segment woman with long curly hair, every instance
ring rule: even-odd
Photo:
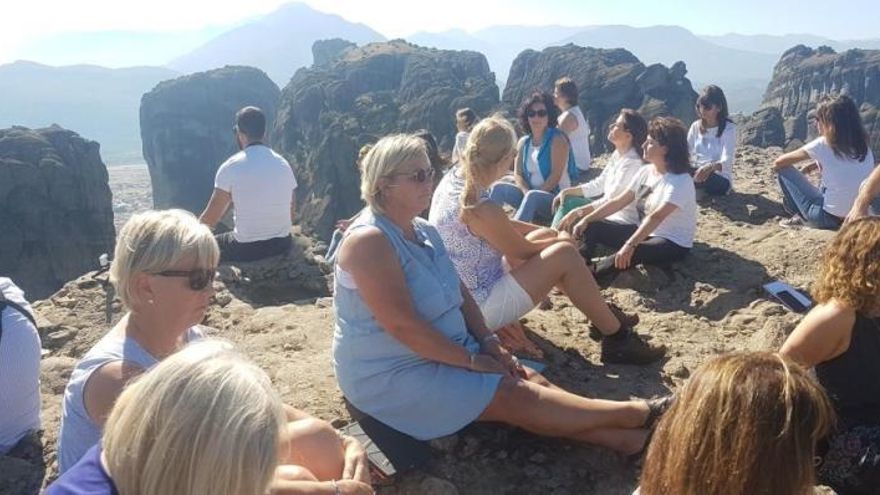
[[[640,481],[639,494],[644,495],[805,495],[812,493],[815,484],[814,453],[818,442],[832,426],[834,415],[831,403],[819,384],[801,367],[786,357],[768,352],[730,353],[714,359],[700,368],[683,388],[673,404],[659,422],[648,450]]]
[[[840,420],[839,426],[829,440],[819,470],[820,481],[833,487],[840,493],[875,493],[880,484],[880,372],[880,218],[870,217],[846,224],[828,247],[812,292],[817,304],[806,316],[787,339],[780,352],[807,367],[815,367],[816,375],[831,397]]]

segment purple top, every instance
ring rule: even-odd
[[[101,454],[100,443],[90,448],[80,460],[47,488],[46,495],[119,495],[114,483],[100,461]]]

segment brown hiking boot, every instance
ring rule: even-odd
[[[645,341],[643,337],[633,331],[630,327],[622,326],[620,330],[614,334],[604,336],[601,344],[602,348],[601,359],[603,363],[616,364],[628,364],[645,365],[665,357],[666,347],[662,345],[656,346]]]
[[[609,308],[618,320],[622,327],[634,327],[639,323],[640,319],[639,315],[635,313],[631,314],[624,312],[622,308],[613,303],[607,303]],[[591,323],[589,326],[589,338],[596,342],[600,342],[604,336],[595,324]]]

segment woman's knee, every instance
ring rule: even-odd
[[[527,381],[514,379],[504,375],[500,381],[493,398],[483,415],[488,420],[511,422],[515,420],[514,415],[523,405],[529,403],[529,398],[528,389],[526,385]]]
[[[302,466],[312,473],[320,480],[338,479],[341,475],[344,465],[344,452],[341,440],[335,429],[328,422],[312,418],[287,423],[283,439],[285,445],[282,449],[281,463]]]

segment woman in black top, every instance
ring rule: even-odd
[[[817,303],[787,339],[780,352],[805,366],[813,366],[820,381],[829,393],[838,416],[837,430],[830,438],[818,469],[820,481],[832,487],[840,494],[880,494],[880,218],[872,217],[858,220],[846,225],[828,247],[813,292]]]

